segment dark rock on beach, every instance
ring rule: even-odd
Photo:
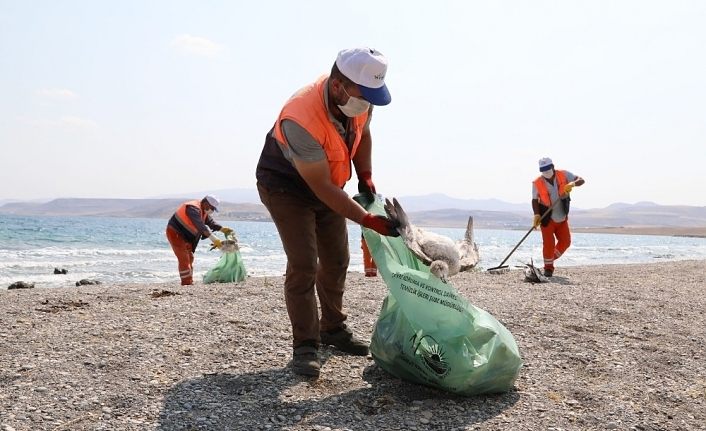
[[[101,282],[97,280],[85,279],[81,279],[75,283],[76,286],[91,285],[97,285],[101,284]]]
[[[56,268],[54,268],[54,274],[67,274],[68,272],[68,270],[64,268],[60,269]]]
[[[30,289],[35,287],[35,283],[28,283],[23,281],[19,281],[9,285],[7,289],[9,290],[16,289]]]

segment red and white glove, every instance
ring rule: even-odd
[[[365,227],[373,230],[382,235],[396,237],[400,235],[397,230],[398,224],[392,220],[387,217],[380,215],[375,215],[369,212],[362,220],[361,224]]]

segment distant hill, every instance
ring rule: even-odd
[[[501,211],[507,212],[524,211],[532,210],[529,202],[520,204],[510,203],[495,199],[463,199],[453,198],[440,193],[432,194],[417,196],[402,196],[397,198],[405,210],[409,212],[434,210],[450,208],[462,210]]]
[[[706,227],[706,207],[682,206],[666,206],[655,204],[638,203],[631,205],[627,204],[611,205],[602,209],[581,210],[571,211],[571,222],[573,226],[580,227],[646,227],[663,226],[686,227]]]
[[[202,197],[208,194],[216,195],[221,201],[225,201],[233,203],[251,203],[260,204],[260,200],[259,195],[256,189],[233,188],[231,189],[224,189],[204,191],[193,192],[181,194],[176,194],[157,196],[154,198],[162,199],[166,198],[173,199],[178,199],[182,200],[186,198]]]
[[[162,218],[167,219],[185,199],[97,199],[63,198],[44,203],[8,203],[0,207],[0,214],[54,216],[92,216],[115,217]],[[219,212],[218,217],[222,219],[239,220],[252,220],[257,221],[270,220],[269,214],[262,204],[235,204],[228,202],[222,202]]]
[[[11,199],[0,199],[0,206],[1,206],[8,203],[17,202],[26,202],[41,203],[49,201],[51,199],[35,199],[31,200]]]
[[[168,207],[176,207],[182,200],[156,199],[99,199],[77,198],[60,198],[45,203],[23,202],[8,203],[0,207],[0,213],[22,215],[72,216],[97,216],[158,218],[163,215],[164,209]]]
[[[632,204],[619,202],[611,204],[604,209],[616,210],[640,208],[644,208],[657,207],[661,205],[653,202],[646,201],[643,201]]]
[[[421,226],[452,227],[461,228],[465,228],[469,216],[472,216],[474,220],[474,228],[503,229],[515,229],[524,226],[531,218],[524,214],[510,212],[475,210],[463,210],[462,209],[441,209],[425,211],[409,211],[408,215],[414,224]]]
[[[444,195],[437,194],[423,196],[401,197],[400,201],[414,223],[421,226],[455,227],[464,228],[469,216],[473,216],[475,228],[527,229],[531,221],[531,212],[528,204],[513,204],[495,200],[454,199]],[[572,209],[571,223],[574,228],[644,228],[666,227],[683,228],[706,227],[706,207],[682,206],[664,206],[649,202],[642,202],[635,204],[616,203],[601,209]],[[0,206],[0,214],[58,216],[84,216],[168,218],[185,198],[135,199],[97,199],[63,198],[42,203],[32,202],[10,202]],[[269,213],[262,204],[252,202],[255,191],[240,190],[231,195],[221,193],[222,204],[217,218],[223,220],[237,220],[270,221]],[[238,204],[223,197],[232,196],[241,200]]]
[[[419,196],[402,196],[397,198],[408,211],[426,211],[447,208],[452,208],[464,210],[509,211],[523,211],[529,208],[529,202],[521,204],[510,203],[495,199],[460,199],[447,196],[439,193]],[[154,198],[176,198],[181,199],[186,197],[201,196],[208,194],[212,194],[224,201],[235,203],[254,203],[258,204],[261,202],[257,190],[253,189],[235,188],[228,189],[201,191],[182,194],[175,194],[158,196]]]

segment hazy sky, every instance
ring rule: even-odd
[[[663,204],[706,205],[706,1],[399,1],[361,0],[349,3],[328,1],[0,1],[0,198],[109,197],[140,197],[229,188],[255,188],[254,171],[264,139],[283,103],[294,91],[329,70],[339,49],[368,45],[383,52],[390,61],[387,77],[393,103],[375,110],[373,122],[373,178],[379,191],[389,197],[440,192],[459,198],[495,198],[511,202],[528,202],[539,157],[551,156],[557,166],[583,176],[588,182],[571,195],[580,208],[602,207],[614,202],[654,201]]]

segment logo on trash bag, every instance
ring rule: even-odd
[[[417,342],[416,346],[413,350],[415,354],[419,354],[426,366],[439,376],[444,376],[450,370],[450,366],[444,357],[445,352],[442,346],[430,335],[423,335]],[[415,334],[410,340],[414,345],[417,334]]]

